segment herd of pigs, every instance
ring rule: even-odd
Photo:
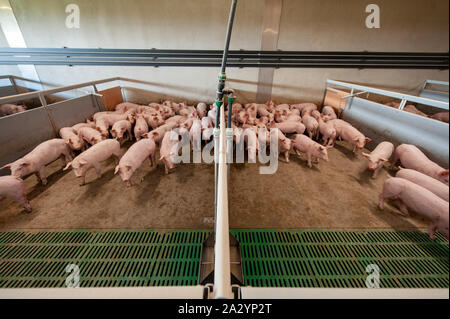
[[[174,146],[181,142],[178,138],[180,131],[189,134],[192,147],[198,149],[202,140],[206,142],[211,138],[217,115],[217,108],[201,102],[196,106],[166,101],[161,104],[153,103],[142,105],[126,102],[117,105],[114,111],[98,112],[85,122],[60,129],[60,137],[43,142],[23,157],[2,167],[11,169],[11,175],[0,177],[0,198],[10,197],[31,212],[31,207],[25,195],[23,177],[35,173],[42,184],[47,185],[45,166],[61,157],[65,160],[64,170],[71,168],[83,186],[87,170],[94,168],[99,179],[101,175],[100,163],[112,157],[116,160],[115,174],[119,173],[122,180],[131,186],[131,177],[136,170],[142,182],[141,166],[148,157],[151,166],[156,166],[155,151],[159,147],[160,161],[164,162],[166,174],[175,167],[173,162]],[[295,151],[296,155],[306,154],[309,168],[320,159],[328,162],[328,150],[333,147],[337,139],[347,142],[355,154],[371,140],[349,123],[338,118],[332,106],[324,106],[320,113],[315,103],[279,104],[270,101],[265,104],[252,103],[244,105],[233,103],[231,118],[235,143],[245,143],[249,162],[255,162],[257,152],[262,152],[272,141],[273,136],[278,139],[278,152],[284,154],[285,161],[289,162],[290,151]],[[370,153],[361,153],[368,161],[368,169],[373,171],[372,178],[377,178],[378,172],[392,156],[391,169],[400,160],[401,166],[395,177],[388,178],[384,183],[379,199],[379,208],[383,210],[384,200],[393,199],[401,214],[407,216],[409,208],[430,221],[429,236],[434,240],[436,230],[448,238],[449,216],[449,171],[432,162],[416,145],[402,144],[395,149],[391,142],[383,141]],[[122,156],[121,141],[136,140]],[[448,112],[436,115],[435,119],[448,122]],[[385,105],[396,107],[392,102]],[[269,134],[269,129],[278,134]],[[176,137],[172,135],[178,129]]]

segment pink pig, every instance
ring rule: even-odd
[[[443,199],[449,203],[449,187],[443,183],[429,176],[412,169],[406,169],[402,168],[396,173],[396,177],[406,179],[410,181],[427,189],[439,197]]]
[[[78,130],[83,127],[86,127],[95,128],[95,122],[91,121],[88,120],[86,123],[79,123],[72,126],[72,128],[76,134],[78,134]]]
[[[309,136],[311,139],[318,134],[317,133],[317,132],[319,128],[319,125],[316,119],[310,115],[307,114],[302,117],[302,121],[305,126]]]
[[[127,133],[127,140],[132,140],[131,125],[131,123],[127,120],[121,120],[116,122],[115,122],[110,132],[113,137],[120,141],[124,138],[124,134]]]
[[[13,200],[25,208],[29,212],[33,211],[32,210],[31,206],[25,195],[25,188],[23,180],[19,177],[9,175],[7,176],[0,176],[0,200],[4,198],[9,198]]]
[[[333,146],[335,142],[337,133],[336,134],[336,130],[332,124],[324,121],[320,115],[318,119],[319,128],[317,132],[317,140],[319,136],[319,133],[322,134],[322,139],[324,143],[323,145],[326,146]]]
[[[106,161],[109,157],[114,156],[117,165],[121,157],[120,145],[118,141],[114,139],[106,139],[94,145],[73,159],[73,161],[69,162],[64,169],[65,170],[71,167],[73,170],[76,177],[81,179],[80,182],[80,186],[85,185],[85,176],[87,172],[90,168],[95,168],[98,178],[102,177],[101,176],[101,171],[100,162]]]
[[[83,140],[92,145],[96,144],[100,142],[104,139],[100,132],[99,132],[95,129],[88,127],[83,127],[79,129],[78,130],[78,137]]]
[[[98,118],[95,123],[95,127],[101,134],[103,138],[107,138],[109,135],[109,133],[108,128],[109,130],[109,125],[107,121],[103,118]]]
[[[147,122],[144,117],[143,114],[139,114],[137,115],[136,116],[136,123],[134,129],[134,135],[137,141],[138,141],[142,138],[142,134],[146,133],[150,130],[149,129]]]
[[[311,161],[314,156],[317,160],[322,159],[327,162],[329,161],[328,157],[327,148],[330,148],[321,145],[317,143],[308,137],[302,134],[296,134],[294,139],[292,143],[292,146],[296,153],[300,156],[300,152],[306,153],[308,160],[308,167],[312,168],[312,164]]]
[[[168,174],[170,169],[176,168],[173,162],[173,158],[176,154],[176,148],[179,142],[178,135],[176,132],[171,130],[171,131],[166,132],[164,136],[161,144],[160,153],[160,160],[164,162],[165,166],[165,173]]]
[[[155,142],[151,139],[146,139],[142,139],[130,146],[126,153],[122,156],[119,163],[115,168],[114,174],[119,173],[123,181],[126,182],[128,187],[132,186],[130,179],[133,173],[137,170],[141,182],[144,180],[141,169],[141,165],[148,157],[150,162],[151,167],[156,166],[155,155]]]
[[[1,167],[11,169],[11,175],[17,177],[23,177],[33,173],[37,175],[44,186],[48,183],[45,174],[45,165],[50,163],[61,157],[65,157],[65,162],[72,160],[71,151],[65,140],[56,138],[43,142],[37,146],[30,152],[23,157],[14,162]]]
[[[59,134],[66,142],[72,150],[79,150],[83,148],[84,144],[83,140],[79,138],[72,127],[64,127],[59,130]]]
[[[313,110],[317,110],[317,105],[313,103],[303,103],[306,105],[302,108],[301,113],[302,119],[306,114],[311,115],[311,114]]]
[[[430,117],[436,120],[443,121],[441,122],[449,123],[449,112],[439,112],[434,114]]]
[[[117,112],[124,113],[130,110],[135,110],[133,111],[139,112],[141,108],[141,105],[133,103],[127,102],[122,102],[124,103],[117,104],[115,107],[115,111]]]
[[[198,118],[202,118],[207,115],[207,105],[204,103],[198,103],[196,108],[198,116],[200,117]]]
[[[276,130],[277,130],[278,138],[278,152],[280,153],[284,153],[285,160],[288,164],[289,162],[289,151],[291,150],[292,146],[292,141],[288,138],[277,128],[273,129]],[[270,137],[273,138],[274,134]]]
[[[449,181],[449,170],[446,170],[430,160],[422,151],[415,146],[410,144],[400,144],[396,149],[394,153],[394,157],[392,163],[393,168],[399,159],[403,167],[413,169],[432,177],[448,185]]]
[[[270,124],[270,128],[279,128],[284,134],[295,133],[299,134],[303,134],[306,128],[302,123],[298,122],[288,122],[288,121],[280,123],[276,123],[272,121]]]
[[[4,104],[0,106],[0,115],[10,115],[22,112],[28,109],[27,108],[25,105],[24,105]]]
[[[334,119],[337,119],[337,116],[334,110],[331,106],[324,106],[322,109],[322,115],[324,116],[324,120],[327,121]]]
[[[353,146],[353,153],[357,154],[356,153],[357,149],[363,149],[366,143],[371,141],[371,139],[367,137],[365,137],[362,133],[352,126],[348,126],[344,125],[341,129],[339,133],[339,135],[342,139],[346,141],[351,145]]]
[[[402,178],[395,177],[387,179],[384,183],[382,192],[379,196],[379,202],[378,207],[382,210],[384,206],[384,200],[388,198],[396,200],[396,203],[403,215],[409,216],[408,207],[420,215],[427,218],[431,221],[428,234],[432,240],[436,239],[435,232],[437,230],[443,234],[448,240],[449,236],[449,203],[439,197],[421,186]]]
[[[372,178],[376,178],[379,172],[383,166],[383,163],[388,161],[392,154],[394,150],[394,146],[391,142],[383,141],[377,145],[377,146],[370,154],[363,152],[362,155],[367,158],[368,162],[369,162],[368,166],[369,170],[373,170]]]

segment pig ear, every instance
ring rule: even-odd
[[[68,168],[72,167],[72,162],[71,162],[67,163],[67,164],[63,169],[63,171],[67,170]]]
[[[320,150],[324,150],[325,148],[325,147],[321,145],[317,148]]]
[[[143,136],[141,137],[148,138],[148,133],[145,133],[140,136]]]
[[[366,142],[370,142],[373,140],[371,138],[367,137],[365,138]]]
[[[162,156],[158,159],[161,161],[162,161],[164,157]]]
[[[384,158],[381,158],[380,156],[379,160],[383,162],[387,162],[388,160]]]
[[[80,165],[84,165],[87,164],[87,161],[83,159],[80,159],[79,161]]]
[[[65,142],[66,144],[70,144],[70,139],[66,139]]]
[[[445,171],[441,171],[439,174],[439,175],[444,176],[448,176],[449,174],[449,170],[443,170]]]
[[[371,157],[370,156],[370,154],[363,152],[362,151],[362,155],[367,158]]]
[[[9,168],[7,169],[11,168],[11,163],[9,164],[7,164],[0,168],[1,169],[2,169]]]
[[[120,168],[118,164],[115,168],[114,174],[117,174]]]

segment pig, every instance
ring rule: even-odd
[[[117,104],[115,107],[115,111],[120,113],[124,113],[130,110],[134,110],[136,112],[141,112],[142,110],[142,106],[138,104],[127,102],[122,102],[124,103]]]
[[[317,131],[317,139],[318,141],[319,133],[322,135],[322,141],[324,142],[323,146],[333,146],[335,142],[336,138],[336,130],[332,124],[328,123],[323,120],[322,116],[319,116],[318,119],[319,128]]]
[[[185,108],[184,108],[179,111],[179,115],[180,115],[193,118],[198,118],[198,114],[196,110],[193,106],[189,106]]]
[[[78,134],[78,130],[83,127],[88,127],[96,129],[95,128],[95,122],[89,121],[88,119],[88,122],[84,123],[79,123],[72,126],[72,128],[76,134]]]
[[[312,169],[312,163],[311,161],[314,156],[317,160],[322,159],[327,162],[329,161],[327,150],[328,148],[317,143],[308,137],[302,134],[296,134],[292,142],[292,148],[294,149],[298,156],[300,156],[300,152],[307,154],[308,163],[308,167]]]
[[[45,165],[50,163],[61,157],[64,157],[66,163],[72,160],[71,150],[64,139],[55,138],[43,142],[37,146],[30,152],[23,157],[13,162],[2,167],[2,168],[9,168],[11,171],[11,175],[17,177],[21,178],[33,173],[37,175],[42,184],[46,186],[47,182],[45,171]]]
[[[237,122],[241,124],[247,124],[245,123],[250,122],[249,119],[249,115],[247,111],[245,110],[241,110],[237,115]]]
[[[429,176],[412,169],[405,169],[400,167],[400,170],[396,173],[396,177],[405,179],[410,181],[414,183],[427,189],[439,197],[443,199],[449,203],[449,187],[437,180]]]
[[[388,198],[396,200],[396,203],[400,210],[402,215],[409,216],[408,207],[420,215],[430,220],[430,224],[428,233],[431,240],[436,240],[435,232],[436,230],[440,232],[448,239],[449,217],[449,203],[442,199],[425,188],[403,178],[393,177],[386,180],[383,185],[383,189],[379,197],[379,202],[378,207],[382,210],[384,207],[384,200]]]
[[[4,104],[0,106],[0,115],[4,116],[19,113],[27,110],[27,107],[24,105],[5,104]]]
[[[371,139],[367,137],[365,137],[362,133],[352,126],[344,125],[341,129],[339,133],[339,135],[342,139],[346,141],[351,145],[353,146],[353,153],[355,153],[356,155],[357,149],[363,149],[366,143],[371,141]]]
[[[318,120],[319,117],[321,117],[321,113],[317,110],[314,110],[312,111],[310,117],[311,115],[314,119]]]
[[[441,122],[449,123],[449,112],[439,112],[434,114],[430,117],[436,120],[443,121]]]
[[[143,113],[143,116],[146,121],[148,125],[151,129],[155,129],[160,126],[164,124],[165,124],[165,122],[162,116],[156,113],[151,114],[145,113]]]
[[[141,167],[142,164],[148,157],[150,162],[150,166],[153,167],[156,165],[155,156],[155,142],[151,139],[146,138],[140,140],[132,145],[130,147],[127,151],[121,158],[118,165],[115,168],[114,174],[119,173],[122,180],[126,183],[128,187],[132,186],[131,179],[132,174],[137,170],[141,183],[144,178],[142,174]]]
[[[400,104],[399,102],[391,101],[392,102],[388,102],[383,105],[385,105],[393,108],[397,108],[401,105]]]
[[[80,150],[84,147],[84,143],[82,139],[78,137],[78,136],[72,127],[64,127],[59,130],[59,134],[62,139],[64,139],[69,146],[72,150]]]
[[[95,129],[96,129],[100,132],[103,139],[107,139],[105,138],[109,137],[109,126],[108,122],[104,119],[102,118],[100,118],[96,120],[95,125]]]
[[[165,124],[175,123],[177,127],[178,126],[180,125],[188,119],[187,117],[179,115],[176,115],[170,118],[165,121]]]
[[[313,110],[317,110],[317,105],[313,103],[303,103],[306,105],[302,108],[301,112],[301,116],[302,118],[306,115],[311,115],[311,114]]]
[[[207,115],[207,105],[204,103],[198,103],[196,107],[197,113],[199,118],[202,118]]]
[[[25,195],[25,188],[23,180],[19,177],[12,176],[11,174],[7,176],[0,176],[0,200],[6,197],[11,199],[19,204],[26,209],[27,212],[31,212],[32,210],[31,206]]]
[[[151,138],[159,145],[161,145],[161,143],[165,135],[165,133],[171,130],[177,126],[177,122],[170,122],[161,126],[156,129],[151,131],[148,133],[144,133],[142,136],[146,138]]]
[[[137,141],[138,141],[142,138],[142,134],[147,133],[148,133],[149,129],[148,124],[143,115],[144,114],[139,114],[135,116],[136,122],[134,129],[134,135]]]
[[[277,130],[278,138],[278,152],[280,153],[284,153],[285,160],[288,164],[289,162],[289,151],[291,150],[292,146],[292,141],[288,138],[277,128],[273,129],[276,130]],[[273,138],[274,138],[275,134],[270,137]],[[271,143],[272,143],[272,139],[271,138]]]
[[[317,130],[318,132],[319,125],[316,119],[310,115],[306,114],[302,117],[302,121],[306,128],[306,130],[308,134],[311,139],[315,136],[317,135]]]
[[[124,134],[127,133],[127,140],[132,140],[131,125],[131,123],[127,120],[121,120],[116,122],[115,122],[111,130],[110,131],[112,136],[116,139],[120,141],[124,138]]]
[[[78,130],[78,137],[82,140],[83,140],[92,145],[94,145],[100,142],[104,139],[100,132],[95,129],[88,127],[83,127],[79,129]]]
[[[80,186],[83,186],[85,183],[85,178],[87,171],[91,168],[95,168],[98,178],[102,177],[101,176],[101,170],[100,163],[106,160],[112,156],[115,158],[116,164],[118,164],[121,157],[120,144],[117,140],[113,139],[106,139],[94,145],[76,157],[70,162],[65,166],[64,170],[72,168],[74,173],[77,178],[80,178]]]
[[[362,155],[367,158],[368,162],[368,169],[373,171],[372,178],[375,179],[383,166],[383,163],[389,161],[390,158],[394,150],[394,146],[391,142],[384,141],[379,143],[376,147],[370,154],[363,152]]]
[[[394,167],[398,160],[400,160],[403,167],[413,169],[432,177],[443,183],[447,185],[449,184],[449,171],[441,167],[437,164],[432,161],[419,149],[415,145],[407,144],[401,144],[395,150],[391,168]]]
[[[257,151],[259,148],[257,135],[254,129],[250,128],[245,128],[242,134],[244,138],[244,142],[246,143],[246,150],[248,150],[248,162],[251,163],[256,163],[256,155]]]
[[[290,110],[290,106],[287,104],[280,104],[276,106],[275,105],[275,109],[279,111],[284,111],[288,112]]]
[[[103,119],[107,122],[109,127],[113,126],[115,122],[122,120],[127,120],[131,122],[129,123],[134,123],[134,113],[128,113],[128,110],[126,113],[110,112],[99,112],[95,113],[93,117],[95,122],[99,119]]]
[[[274,115],[275,121],[279,123],[287,121],[287,116],[288,114],[286,110],[275,110]]]
[[[207,115],[211,120],[215,127],[216,123],[217,109],[217,107],[215,106],[210,110],[208,111]]]
[[[196,150],[200,150],[201,146],[201,141],[202,125],[202,121],[198,119],[194,119],[192,123],[191,127],[189,131],[189,134],[192,147]]]
[[[261,117],[269,116],[271,113],[267,110],[267,106],[264,104],[257,104],[256,106],[257,110],[257,114]]]
[[[308,103],[301,103],[299,104],[294,104],[290,105],[290,110],[294,110],[295,109],[299,111],[300,113],[307,104]]]
[[[333,108],[334,107],[328,106],[324,106],[322,109],[322,115],[324,116],[324,120],[326,121],[334,119],[337,119],[337,116]]]
[[[270,128],[279,128],[284,134],[295,133],[299,134],[303,134],[306,128],[302,123],[298,122],[288,122],[276,123],[272,121],[270,124]]]
[[[418,115],[426,117],[430,117],[428,115],[419,110],[413,105],[406,105],[403,109],[404,111]]]
[[[171,169],[175,168],[175,166],[173,162],[173,156],[175,156],[178,143],[179,143],[178,134],[174,131],[170,131],[166,132],[162,140],[160,151],[160,156],[159,160],[163,161],[165,166],[165,174],[168,174]]]

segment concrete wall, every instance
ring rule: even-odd
[[[218,0],[172,0],[168,1],[144,0],[125,1],[117,0],[66,0],[9,0],[28,47],[71,47],[201,49],[223,49],[230,1]],[[449,50],[448,0],[381,0],[373,1],[349,0],[343,1],[321,0],[283,0],[278,48],[284,50],[409,51],[440,52]],[[218,68],[91,67],[77,66],[36,66],[41,81],[67,84],[115,76],[127,77],[148,82],[132,89],[126,90],[127,100],[145,102],[167,98],[212,101],[215,96]],[[448,70],[366,70],[344,69],[279,69],[274,72],[272,98],[279,102],[300,101],[320,101],[323,93],[326,78],[360,83],[418,94],[418,88],[425,79],[448,80]],[[239,0],[231,44],[231,49],[260,49],[265,0]],[[243,102],[254,100],[258,89],[258,69],[249,68],[243,69],[232,68],[227,70],[230,86],[237,89],[239,100]],[[381,29],[367,29],[365,25],[365,5],[376,2],[381,8]],[[70,3],[78,4],[81,12],[80,29],[66,29],[65,24],[65,6]],[[0,66],[0,73],[5,73],[4,66]]]

